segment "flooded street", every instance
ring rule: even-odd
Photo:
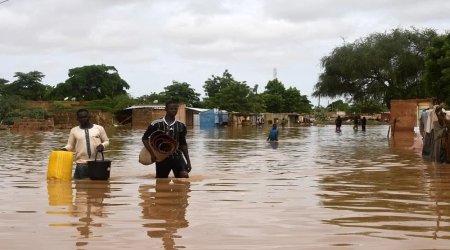
[[[193,170],[189,179],[154,179],[155,167],[138,164],[138,154],[142,146],[141,137],[144,130],[109,130],[110,144],[104,157],[112,161],[111,178],[107,181],[98,181],[46,182],[48,156],[53,148],[60,148],[66,144],[69,131],[16,133],[0,129],[0,249],[287,249],[448,249],[450,245],[450,165],[436,164],[421,159],[420,155],[406,147],[408,143],[392,143],[387,138],[388,126],[368,126],[366,132],[354,132],[350,126],[343,126],[340,134],[334,133],[334,126],[298,128],[280,128],[279,144],[266,143],[268,128],[228,128],[211,130],[189,129],[188,142]]]

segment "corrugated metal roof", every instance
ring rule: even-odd
[[[161,109],[165,109],[165,105],[163,104],[161,105],[134,105],[126,108],[123,110],[137,109],[146,108]],[[200,112],[206,111],[209,109],[200,108],[186,107],[186,109],[188,109]]]
[[[208,110],[209,109],[200,108],[186,107],[186,109],[195,110],[193,111],[203,112]]]
[[[135,109],[147,108],[160,109],[165,109],[165,105],[134,105],[129,107],[124,109],[124,110]]]

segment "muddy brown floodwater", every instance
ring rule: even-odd
[[[193,169],[189,179],[154,179],[154,166],[141,166],[137,160],[142,145],[140,139],[144,131],[115,129],[107,131],[112,142],[104,157],[112,161],[111,179],[107,181],[95,181],[47,182],[46,176],[48,157],[51,150],[65,145],[69,131],[17,133],[4,130],[0,132],[0,249],[249,249],[450,249],[450,165],[437,164],[422,160],[419,153],[408,148],[409,140],[391,141],[387,139],[388,126],[368,126],[366,132],[354,132],[351,126],[343,126],[341,134],[334,133],[334,126],[300,128],[280,128],[279,144],[271,144],[265,141],[268,129],[246,128],[230,128],[207,130],[189,129],[188,140]]]

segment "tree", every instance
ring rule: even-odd
[[[30,100],[45,100],[45,96],[50,86],[43,85],[41,82],[45,75],[38,71],[33,71],[26,73],[20,72],[16,72],[14,77],[18,79],[10,84],[3,87],[5,94],[21,96],[23,99]]]
[[[64,83],[59,83],[50,91],[49,95],[49,99],[54,100],[65,100],[68,98],[73,98],[74,96],[72,92],[73,88],[71,84],[68,82],[62,82]]]
[[[249,87],[244,83],[234,82],[236,83],[231,83],[227,86],[216,93],[215,99],[217,103],[217,108],[230,111],[241,112],[253,112],[251,103],[249,101],[249,97],[252,92]]]
[[[166,96],[153,92],[149,95],[144,95],[137,98],[135,100],[137,104],[152,104],[165,103],[166,99]]]
[[[424,98],[428,96],[422,80],[425,53],[433,38],[437,36],[435,31],[428,29],[421,31],[416,29],[408,30],[396,29],[389,33],[374,33],[363,39],[359,39],[353,43],[347,43],[340,47],[335,48],[329,56],[323,57],[321,61],[324,71],[319,77],[313,96],[327,96],[333,98],[341,96],[349,98],[354,102],[381,101],[389,108],[391,99]]]
[[[382,103],[376,101],[370,100],[369,101],[353,103],[350,107],[349,112],[354,113],[366,113],[371,114],[380,113],[388,110],[386,106]]]
[[[337,112],[337,111],[341,111],[348,112],[350,110],[350,106],[349,104],[344,102],[344,101],[339,99],[339,100],[333,102],[326,107],[328,111]]]
[[[315,120],[317,123],[321,123],[327,120],[326,109],[327,108],[319,107],[315,107],[313,111],[313,115]]]
[[[285,112],[290,112],[307,113],[311,112],[311,106],[312,106],[306,95],[301,95],[300,91],[298,90],[294,87],[289,87],[285,92],[283,96],[284,106],[284,108],[283,108]]]
[[[249,111],[252,113],[260,113],[265,112],[266,109],[264,101],[263,96],[255,93],[254,91],[250,92],[247,98],[248,102]]]
[[[265,87],[265,92],[263,93],[270,94],[284,96],[286,88],[285,90],[284,84],[277,79],[275,79],[270,81],[269,81]]]
[[[72,87],[71,95],[79,100],[91,100],[102,99],[106,97],[114,97],[120,95],[127,94],[126,89],[130,88],[127,82],[120,77],[116,68],[112,66],[107,66],[103,64],[101,65],[91,65],[70,69],[68,74],[69,78],[64,82]]]
[[[275,80],[270,80],[265,87],[265,91],[263,93],[266,109],[267,113],[268,112],[276,113],[285,112],[285,101],[283,97],[285,93],[285,88],[282,82],[278,81],[278,79],[273,79]]]
[[[0,79],[0,96],[5,94],[5,90],[6,86],[9,81],[5,79],[1,78]]]
[[[237,81],[233,77],[226,69],[222,76],[223,77],[213,76],[205,81],[204,89],[207,96],[199,106],[203,106],[207,108],[217,108],[225,110],[246,113],[258,113],[264,111],[264,103],[263,103],[260,95],[256,94],[257,90],[257,85],[251,89],[246,83],[245,81],[241,82]]]
[[[189,84],[185,82],[181,83],[173,80],[172,85],[171,85],[164,87],[165,91],[159,94],[164,95],[166,99],[176,99],[180,102],[184,103],[188,106],[196,106],[196,105],[200,100],[199,98],[200,94],[196,93],[194,89],[190,87],[190,85]]]
[[[212,75],[212,78],[208,78],[203,86],[205,93],[206,94],[208,98],[212,98],[223,89],[233,83],[238,83],[234,79],[232,75],[227,71],[229,70],[225,70],[222,76],[222,77]]]
[[[279,113],[283,112],[284,102],[283,96],[274,94],[267,93],[263,93],[263,98],[267,113],[268,112],[275,113]]]
[[[427,55],[425,59],[425,68],[424,79],[427,87],[430,91],[432,96],[436,97],[438,102],[444,102],[448,105],[450,105],[450,38],[450,34],[446,34],[448,35],[436,37],[432,44],[427,51]]]
[[[265,90],[263,94],[266,108],[268,112],[278,113],[283,112],[290,112],[309,113],[311,110],[311,106],[310,102],[305,95],[301,95],[300,91],[295,88],[291,87],[287,89],[285,88],[284,84],[277,79],[269,81],[265,87]]]

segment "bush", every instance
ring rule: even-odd
[[[25,117],[29,118],[38,119],[47,119],[49,116],[46,110],[45,110],[41,108],[35,108],[31,109],[26,109],[21,111],[20,113],[20,117],[25,118]]]

